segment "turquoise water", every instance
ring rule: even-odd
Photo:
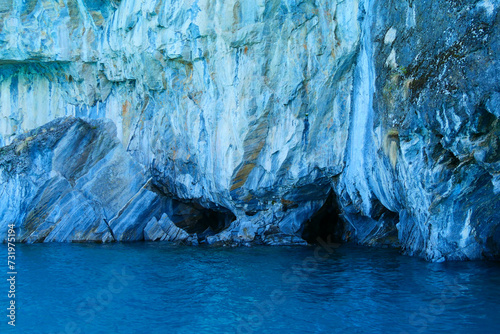
[[[399,255],[397,251],[346,246],[331,250],[331,254],[323,250],[315,255],[315,247],[277,247],[221,248],[175,246],[163,243],[136,243],[132,244],[41,244],[17,246],[16,330],[9,329],[6,318],[8,303],[6,293],[2,293],[3,317],[0,333],[333,333],[426,333],[430,332],[479,333],[500,333],[500,264],[492,262],[466,262],[428,263],[419,259]],[[5,281],[0,287],[7,293],[9,287]]]

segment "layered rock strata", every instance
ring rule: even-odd
[[[385,1],[199,0],[94,1],[90,0],[31,0],[20,3],[8,0],[0,2],[0,140],[1,216],[4,239],[7,222],[16,223],[22,241],[91,241],[179,239],[212,243],[302,243],[332,234],[335,240],[350,240],[369,245],[396,245],[406,252],[435,260],[499,257],[500,252],[500,125],[499,4],[497,0],[471,1]]]

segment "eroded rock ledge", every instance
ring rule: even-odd
[[[391,245],[434,261],[500,256],[500,22],[498,1],[393,1],[390,6],[380,0],[292,0],[148,1],[34,0],[0,2],[0,147],[0,214],[4,239],[7,223],[16,223],[21,242],[57,241],[178,240],[189,243],[304,243],[330,234],[338,241],[353,241],[369,245]]]

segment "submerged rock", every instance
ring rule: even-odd
[[[49,4],[42,0],[31,0],[15,6],[0,3],[0,125],[1,231],[4,239],[7,223],[15,222],[21,242],[64,241],[158,240],[166,228],[160,224],[164,215],[194,240],[211,244],[296,243],[332,235],[335,241],[352,241],[370,245],[401,246],[405,252],[436,261],[500,256],[500,97],[500,29],[498,1],[449,2],[444,0],[421,2],[398,0],[389,7],[381,0],[323,0],[319,1],[225,0],[214,5],[212,1],[86,1]]]

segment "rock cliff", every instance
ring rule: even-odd
[[[430,260],[469,259],[500,256],[500,21],[498,0],[469,1],[357,0],[29,0],[22,2],[0,0],[0,147],[0,232],[5,240],[8,223],[15,223],[20,242],[60,241],[179,240],[190,243],[235,244],[255,242],[273,244],[314,242],[317,237],[333,236],[334,240],[401,247],[407,254],[422,256]]]

